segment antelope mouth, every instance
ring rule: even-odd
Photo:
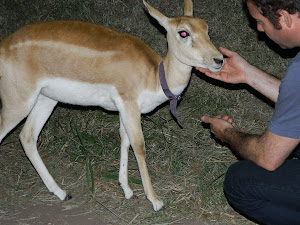
[[[218,72],[222,69],[223,65],[216,67],[210,67],[206,68],[208,69],[212,72]]]
[[[224,58],[222,57],[218,57],[220,58],[214,58],[213,61],[214,59],[214,64],[212,66],[208,66],[208,69],[212,72],[217,72],[221,70],[224,64]]]

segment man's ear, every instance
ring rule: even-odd
[[[284,25],[288,27],[289,28],[291,28],[293,20],[293,16],[294,14],[292,15],[288,12],[285,10],[280,10],[279,13],[281,17],[280,18],[281,25]]]

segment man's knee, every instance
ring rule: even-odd
[[[239,189],[243,189],[240,186],[241,181],[246,174],[243,174],[242,170],[244,170],[244,161],[240,161],[230,166],[227,171],[224,183],[224,192],[229,201],[234,200],[231,198],[235,198],[237,197],[241,194],[239,190]]]
[[[254,202],[257,197],[254,192],[256,192],[255,187],[259,181],[255,179],[260,177],[259,175],[263,169],[257,166],[253,163],[249,161],[244,160],[236,163],[230,166],[226,174],[224,185],[224,192],[229,202],[233,204],[233,206],[240,207],[246,207],[241,205],[245,204],[247,202],[251,205],[251,198]]]
[[[300,218],[298,209],[299,209],[300,196],[298,190],[299,185],[297,185],[300,169],[299,160],[287,160],[278,170],[271,172],[266,170],[249,161],[244,160],[236,163],[229,167],[226,176],[224,184],[224,192],[229,202],[236,210],[252,220],[261,222],[265,224],[299,224]]]

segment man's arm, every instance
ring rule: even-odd
[[[277,101],[279,90],[280,80],[270,75],[255,67],[250,64],[243,58],[237,53],[221,47],[220,48],[221,53],[229,57],[225,59],[224,67],[218,72],[213,73],[207,69],[201,68],[195,68],[199,70],[199,71],[212,78],[228,83],[236,84],[237,83],[245,83],[264,95],[268,98],[274,102],[278,102]]]
[[[255,67],[251,65],[250,64],[246,74],[247,79],[246,84],[247,84],[262,94],[275,103],[277,102],[279,91],[279,87],[281,83],[281,81],[273,76],[270,75]]]
[[[275,134],[268,130],[266,130],[263,134],[259,135],[246,134],[239,131],[232,125],[232,120],[227,116],[222,118],[219,116],[213,118],[206,116],[202,116],[201,120],[206,123],[210,123],[211,127],[211,132],[219,139],[224,142],[229,144],[238,155],[245,159],[250,160],[259,166],[267,170],[272,171],[279,167],[286,159],[291,153],[298,144],[299,144],[300,140],[296,139],[279,136]]]

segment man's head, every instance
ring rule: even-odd
[[[253,3],[257,7],[261,14],[269,20],[273,25],[275,29],[281,29],[281,26],[279,22],[279,19],[281,15],[279,10],[284,10],[291,14],[295,14],[296,12],[299,16],[300,14],[300,0],[245,0],[246,3]]]
[[[288,48],[300,47],[300,0],[245,0],[247,4],[248,8],[250,14],[257,24],[257,31],[264,32],[267,36],[281,47],[285,49]]]

